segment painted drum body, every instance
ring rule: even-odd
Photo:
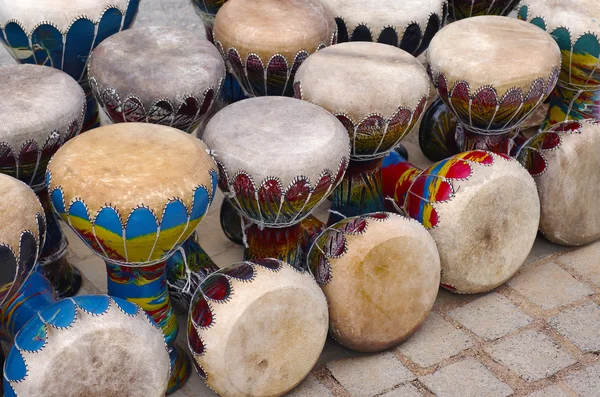
[[[91,92],[86,73],[86,64],[91,51],[107,37],[131,26],[136,16],[140,0],[49,0],[41,2],[34,0],[24,0],[16,2],[9,0],[1,0],[0,5],[0,40],[15,60],[21,63],[35,64],[54,67],[63,71],[79,82],[85,92],[87,105],[85,119],[82,126],[84,131],[99,126],[100,122],[98,106]]]
[[[215,45],[228,65],[229,71],[234,74],[247,96],[283,95],[292,96],[294,75],[300,65],[310,54],[337,42],[337,31],[333,18],[318,0],[290,0],[283,2],[276,0],[265,0],[258,2],[250,0],[229,0],[220,9],[215,19],[213,35]]]
[[[163,328],[170,350],[173,370],[169,386],[169,393],[182,385],[189,374],[189,365],[184,352],[173,344],[178,331],[167,289],[165,268],[167,260],[191,235],[207,212],[214,196],[218,177],[216,167],[203,142],[183,132],[166,126],[141,123],[121,123],[95,129],[70,141],[57,152],[48,166],[47,183],[54,209],[90,248],[106,262],[108,274],[108,290],[111,295],[128,299],[140,305]]]
[[[296,97],[323,107],[337,117],[346,128],[351,144],[351,162],[343,181],[333,193],[332,209],[346,216],[352,216],[384,210],[381,176],[381,162],[383,157],[397,146],[418,122],[426,105],[430,87],[429,79],[423,66],[409,53],[388,45],[366,42],[352,42],[339,44],[322,50],[310,56],[299,68],[295,78],[294,87]],[[332,215],[329,224],[338,220],[340,216]]]
[[[281,259],[295,266],[302,266],[306,254],[301,252],[302,242],[296,238],[302,234],[299,223],[310,214],[333,190],[340,182],[347,167],[349,156],[349,142],[348,133],[341,122],[321,107],[296,99],[281,97],[263,97],[244,100],[228,106],[215,115],[207,125],[203,138],[213,154],[219,169],[219,186],[245,220],[246,224],[253,223],[259,226],[248,232],[249,249],[246,253],[246,259],[273,257]],[[261,233],[268,229],[274,234],[273,241],[267,241]],[[284,232],[283,228],[292,228]]]
[[[215,47],[202,37],[187,31],[164,27],[145,27],[121,32],[108,38],[95,49],[88,65],[88,74],[94,95],[102,107],[113,122],[145,122],[166,125],[191,133],[199,124],[210,109],[219,93],[225,74],[224,62]]]
[[[515,7],[519,0],[448,0],[448,21],[455,21],[466,18],[485,15],[498,15],[507,16]]]
[[[404,209],[409,216],[418,220],[428,229],[436,242],[440,255],[442,272],[441,285],[457,293],[479,293],[492,290],[507,281],[520,267],[526,259],[536,238],[540,217],[540,204],[534,180],[517,161],[507,156],[481,151],[472,151],[462,153],[432,165],[416,177],[407,192]]]
[[[591,0],[570,0],[558,1],[526,0],[519,3],[518,18],[529,22],[545,30],[556,40],[562,55],[562,67],[558,82],[550,97],[550,108],[543,126],[542,131],[550,125],[563,121],[570,120],[595,119],[600,118],[600,71],[598,67],[600,60],[600,28],[597,22],[600,17],[600,12],[597,1]]]
[[[24,183],[6,175],[0,174],[0,222],[1,226],[0,231],[0,308],[16,294],[32,271],[35,265],[45,237],[46,227],[44,211],[38,198],[32,190]]]
[[[88,396],[92,397],[124,395],[134,397],[162,397],[166,392],[170,369],[169,353],[162,332],[140,307],[124,300],[103,295],[84,295],[62,300],[44,308],[28,322],[17,336],[14,345],[7,356],[4,377],[5,397],[30,396],[64,397]]]
[[[0,68],[0,172],[16,178],[28,184],[39,196],[46,213],[47,237],[39,258],[46,275],[52,283],[59,297],[75,295],[81,284],[81,277],[79,271],[68,263],[66,258],[68,243],[51,209],[45,185],[44,177],[49,160],[64,143],[80,133],[84,120],[86,102],[84,93],[75,80],[59,70],[36,65],[15,65]]]
[[[255,261],[237,263],[209,275],[198,289],[192,301],[188,322],[188,343],[194,359],[198,373],[209,387],[220,395],[235,397],[274,397],[283,395],[301,382],[309,373],[319,358],[326,339],[328,326],[328,311],[325,297],[308,272],[299,270],[286,263],[272,259],[260,259]]]
[[[412,219],[389,213],[375,213],[343,220],[326,229],[316,240],[309,253],[309,268],[322,288],[329,306],[331,335],[344,346],[363,352],[381,351],[396,345],[414,333],[427,317],[437,296],[440,279],[440,260],[435,241],[420,223]]]
[[[444,0],[406,0],[402,1],[388,0],[322,0],[324,4],[335,18],[338,29],[338,39],[340,43],[350,41],[372,41],[395,46],[410,53],[416,57],[426,50],[432,38],[444,24],[446,19],[448,2]]]
[[[556,124],[528,140],[521,149],[518,159],[529,171],[536,181],[541,203],[540,231],[551,241],[559,244],[573,246],[587,244],[600,238],[600,211],[598,207],[598,198],[600,194],[598,169],[600,169],[600,160],[596,154],[600,146],[600,127],[597,120],[584,120],[580,121],[568,121]]]
[[[461,150],[483,149],[508,154],[512,147],[510,140],[524,120],[545,100],[555,86],[560,68],[560,51],[554,39],[548,33],[515,19],[498,16],[480,16],[461,20],[446,26],[432,39],[427,55],[431,77],[439,95],[458,120],[457,128],[462,129],[463,142],[459,145]]]

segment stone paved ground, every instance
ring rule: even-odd
[[[312,373],[290,396],[299,397],[375,397],[449,396],[456,397],[508,396],[555,397],[571,396],[600,397],[600,242],[575,250],[567,250],[538,238],[530,256],[520,272],[505,285],[490,293],[476,296],[462,296],[440,290],[433,312],[424,325],[412,338],[396,348],[380,354],[368,355],[354,353],[329,340],[320,360]],[[199,31],[203,28],[187,0],[143,0],[137,25],[169,25]],[[221,267],[242,259],[242,250],[228,241],[221,232],[218,221],[219,196],[198,230],[200,243]],[[106,277],[103,263],[96,257],[71,233],[67,232],[71,245],[70,260],[81,268],[85,275],[83,292],[98,293],[106,291]],[[185,386],[172,396],[179,397],[208,397],[214,395],[194,373]],[[405,142],[411,154],[411,161],[420,166],[426,165],[426,160],[420,155],[416,142],[416,135],[412,134]],[[12,62],[7,55],[0,51],[0,65]],[[185,315],[178,315],[180,325],[185,324]],[[325,217],[326,208],[320,208],[318,216]],[[184,330],[179,336],[180,343],[185,344]]]

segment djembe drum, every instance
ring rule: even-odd
[[[527,168],[537,184],[541,205],[540,231],[551,241],[559,244],[573,246],[587,244],[600,238],[600,211],[598,211],[598,202],[600,181],[598,171],[600,164],[597,154],[600,147],[600,127],[597,120],[566,121],[556,124],[532,137],[521,149],[518,156],[519,161]]]
[[[52,211],[44,182],[47,163],[59,147],[80,132],[86,108],[86,101],[83,91],[73,79],[59,70],[35,65],[14,65],[0,68],[0,172],[17,178],[29,185],[38,195],[46,212],[47,232],[40,259],[44,272],[53,285],[59,297],[75,295],[81,284],[81,274],[67,262],[67,241]]]
[[[346,128],[351,141],[351,161],[344,179],[334,192],[329,225],[340,219],[339,212],[345,216],[352,216],[384,210],[384,196],[382,191],[381,170],[382,158],[407,135],[418,121],[425,107],[430,87],[428,76],[422,65],[412,56],[406,52],[388,45],[374,43],[354,42],[339,44],[313,54],[302,64],[296,75],[294,85],[296,97],[319,105],[334,114]]]
[[[88,74],[93,93],[102,107],[113,122],[144,122],[167,125],[188,132],[193,132],[212,107],[221,87],[225,74],[224,62],[215,47],[205,39],[183,30],[163,27],[148,27],[123,31],[108,38],[95,49],[88,63]],[[191,296],[206,273],[217,269],[213,262],[197,243],[194,235],[169,259],[167,272],[170,292],[176,303],[187,311]]]
[[[224,63],[215,47],[205,39],[187,31],[164,27],[145,27],[121,32],[108,38],[95,49],[88,63],[88,74],[93,93],[99,103],[113,122],[144,122],[167,125],[188,132],[194,131],[217,97],[225,75]]]
[[[99,109],[90,89],[86,72],[87,59],[92,50],[107,37],[131,26],[136,16],[140,0],[47,0],[43,1],[29,0],[0,0],[0,40],[17,62],[49,66],[62,70],[79,82],[85,92],[87,105],[85,119],[82,126],[84,131],[100,126]]]
[[[357,41],[371,41],[396,46],[410,53],[416,57],[426,50],[432,38],[443,26],[447,15],[447,0],[405,0],[401,1],[391,0],[378,1],[370,0],[323,0],[323,3],[333,15],[337,24],[338,34],[338,42]]]
[[[283,97],[263,97],[244,100],[228,106],[215,115],[207,125],[203,138],[213,153],[219,169],[219,187],[232,202],[247,224],[252,223],[247,232],[247,247],[244,258],[251,259],[274,257],[301,268],[305,260],[303,234],[299,223],[311,213],[333,190],[340,182],[347,167],[349,152],[349,140],[347,130],[333,115],[320,107],[300,100]]]
[[[183,132],[166,126],[138,123],[121,123],[95,129],[70,141],[57,152],[48,166],[47,182],[54,209],[92,250],[105,260],[108,274],[108,291],[110,295],[127,299],[140,305],[160,326],[165,334],[171,358],[172,374],[169,383],[169,393],[179,387],[189,374],[189,362],[186,355],[174,342],[178,329],[167,290],[165,271],[166,261],[193,232],[205,215],[213,198],[218,176],[214,162],[201,141]]]
[[[191,305],[188,322],[188,346],[193,355],[197,371],[207,385],[219,395],[234,397],[275,397],[283,395],[302,381],[308,374],[318,360],[326,340],[328,325],[328,311],[325,297],[308,272],[300,270],[280,261],[272,259],[259,259],[254,261],[237,263],[210,275],[201,285],[196,292]]]
[[[325,9],[319,0],[293,0],[282,2],[275,0],[263,0],[259,2],[248,0],[229,0],[221,7],[215,19],[213,35],[216,46],[245,92],[247,96],[283,95],[292,96],[294,75],[299,66],[309,55],[322,48],[336,43],[337,34],[333,18]]]
[[[33,313],[29,312],[31,319],[16,336],[15,342],[6,359],[4,378],[5,397],[30,396],[58,397],[77,396],[103,397],[120,395],[134,397],[161,397],[165,395],[169,378],[170,362],[164,338],[160,329],[138,306],[124,300],[103,295],[86,295],[62,300]],[[25,310],[31,308],[19,306],[17,310]],[[43,279],[42,275],[33,273]]]
[[[518,18],[532,23],[550,33],[557,43],[562,54],[562,67],[557,85],[550,97],[550,108],[544,124],[540,130],[546,129],[550,125],[567,120],[600,119],[600,28],[597,22],[600,18],[600,10],[596,1],[590,0],[565,0],[561,1],[525,0],[519,3]]]
[[[515,19],[497,16],[479,16],[461,20],[444,27],[432,40],[427,53],[431,77],[439,95],[457,119],[457,128],[461,130],[462,142],[458,142],[459,150],[485,149],[500,153],[509,154],[512,146],[511,137],[515,135],[523,121],[545,100],[556,84],[560,65],[560,50],[550,35],[534,26]]]
[[[506,16],[513,10],[519,1],[520,0],[448,0],[448,21],[455,21],[471,17],[487,15],[497,15]]]
[[[442,273],[441,286],[458,293],[480,293],[490,291],[507,281],[519,268],[528,256],[536,237],[540,216],[540,204],[534,180],[517,161],[505,155],[482,151],[469,151],[457,155],[432,165],[415,177],[407,192],[404,207],[406,214],[422,223],[429,231],[436,242],[440,254]]]
[[[363,352],[373,352],[385,350],[396,345],[411,335],[424,322],[436,299],[440,281],[440,258],[434,240],[424,227],[415,220],[398,215],[382,212],[345,219],[326,229],[316,240],[308,253],[308,265],[317,282],[321,285],[329,306],[331,335],[344,346]]]

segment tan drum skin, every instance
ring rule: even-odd
[[[600,210],[598,206],[600,194],[600,159],[597,154],[600,149],[600,126],[597,119],[583,121],[568,121],[557,124],[534,136],[525,143],[518,156],[519,161],[527,168],[536,181],[541,203],[540,231],[551,241],[562,245],[575,246],[587,244],[600,238]]]
[[[308,272],[299,270],[284,262],[272,259],[262,259],[251,262],[241,262],[213,273],[199,287],[192,301],[188,323],[188,341],[198,372],[208,386],[221,396],[236,397],[270,397],[281,396],[299,384],[309,373],[319,358],[327,336],[328,322],[327,302],[322,292]]]
[[[426,319],[437,297],[440,279],[440,259],[435,242],[429,233],[418,221],[391,213],[376,213],[345,219],[325,230],[317,239],[309,252],[308,265],[327,298],[330,316],[330,333],[342,345],[361,352],[377,352],[395,346],[414,333]]]

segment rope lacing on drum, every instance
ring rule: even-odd
[[[348,217],[337,211],[330,209],[328,209],[328,212],[332,214],[340,216],[343,219],[347,219]]]
[[[390,196],[386,196],[385,195],[384,200],[390,201],[392,204],[392,205],[397,212],[398,213],[402,215],[407,216],[407,215],[403,208],[399,207],[395,200],[391,197]]]

